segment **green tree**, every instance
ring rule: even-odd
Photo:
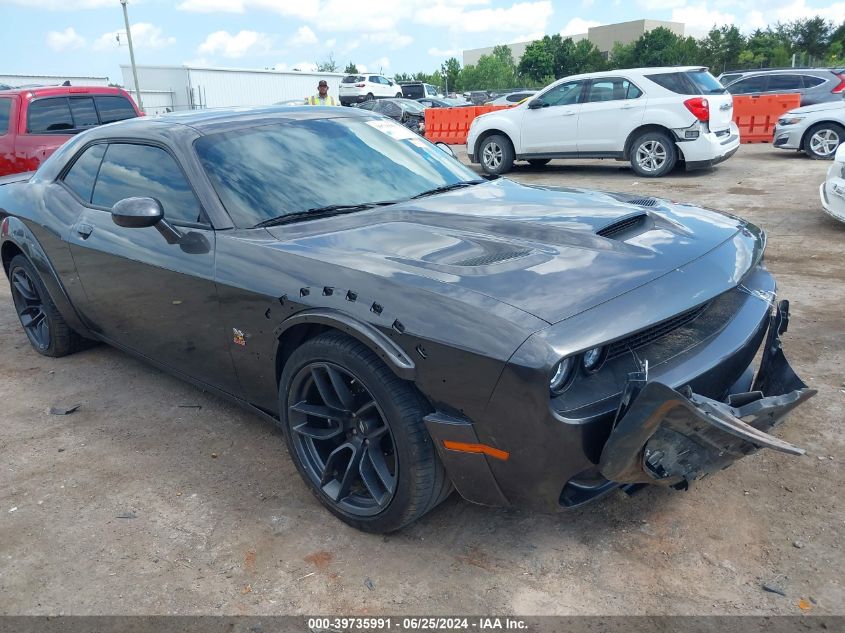
[[[359,73],[359,71],[357,67],[354,63],[350,61],[347,65],[344,71],[344,73],[349,74],[355,74]]]
[[[441,68],[441,73],[446,76],[446,78],[450,92],[455,92],[462,89],[460,84],[461,66],[457,58],[451,57],[444,62]]]
[[[525,77],[536,85],[540,83],[542,79],[550,76],[554,78],[554,56],[548,45],[548,36],[542,40],[537,40],[530,43],[526,48],[520,61],[518,68],[518,73]]]
[[[412,79],[411,75],[407,73],[401,72],[403,73],[396,73],[394,76],[395,81],[400,82],[411,81]]]
[[[739,58],[746,45],[745,38],[736,26],[713,27],[699,43],[700,56],[697,63],[707,65],[716,75],[729,69],[735,69],[739,64]]]
[[[337,72],[338,68],[338,65],[333,56],[333,53],[330,53],[327,59],[322,62],[317,62],[317,72]]]

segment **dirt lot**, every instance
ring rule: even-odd
[[[0,612],[22,614],[169,613],[192,614],[348,613],[685,614],[793,614],[808,610],[816,614],[845,613],[845,546],[843,409],[845,404],[845,228],[821,213],[817,190],[828,165],[763,145],[751,145],[714,171],[674,175],[659,181],[638,180],[627,167],[615,162],[555,162],[542,169],[519,167],[510,176],[524,182],[591,187],[656,195],[729,210],[762,225],[771,236],[767,262],[779,280],[781,295],[792,299],[792,322],[784,342],[788,357],[820,394],[790,419],[780,435],[809,450],[801,459],[771,452],[757,454],[685,493],[654,489],[629,498],[619,492],[583,510],[552,516],[469,505],[455,495],[430,515],[399,534],[382,537],[361,534],[333,519],[306,490],[286,454],[279,434],[269,424],[104,345],[57,361],[32,352],[14,314],[6,282],[0,288],[0,427]],[[82,404],[74,415],[49,416],[50,406]],[[762,590],[764,582],[785,592],[785,596]]]

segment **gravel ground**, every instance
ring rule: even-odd
[[[13,614],[314,614],[446,613],[585,614],[845,614],[842,487],[845,332],[845,228],[821,213],[817,192],[828,165],[763,145],[746,145],[729,161],[712,171],[674,174],[661,180],[640,180],[623,164],[610,161],[554,162],[542,170],[519,165],[510,176],[522,182],[590,187],[662,196],[731,211],[764,226],[769,234],[768,264],[779,280],[781,296],[791,298],[793,320],[783,342],[789,359],[819,394],[793,415],[779,434],[809,451],[800,459],[772,452],[759,453],[683,493],[652,488],[630,498],[618,492],[582,510],[554,516],[474,506],[454,496],[427,517],[402,532],[386,537],[361,534],[334,519],[318,505],[297,475],[274,428],[236,406],[202,392],[104,345],[60,360],[42,358],[30,349],[15,316],[6,283],[0,289],[0,427],[0,613]],[[82,405],[72,416],[49,416],[51,405]],[[765,583],[786,595],[762,590]]]

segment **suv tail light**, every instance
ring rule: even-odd
[[[835,94],[839,94],[845,92],[845,73],[840,74],[838,73],[834,73],[839,80],[839,84],[830,91]]]
[[[710,117],[709,103],[706,98],[697,97],[695,98],[688,99],[683,103],[689,111],[701,122],[708,122]]]
[[[356,86],[354,87],[361,88],[366,87],[366,84],[364,83],[359,83],[354,85]]]

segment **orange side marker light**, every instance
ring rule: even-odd
[[[508,460],[509,456],[509,452],[505,451],[486,445],[482,444],[458,442],[448,440],[444,440],[443,444],[446,449],[461,452],[483,454],[504,461]]]

